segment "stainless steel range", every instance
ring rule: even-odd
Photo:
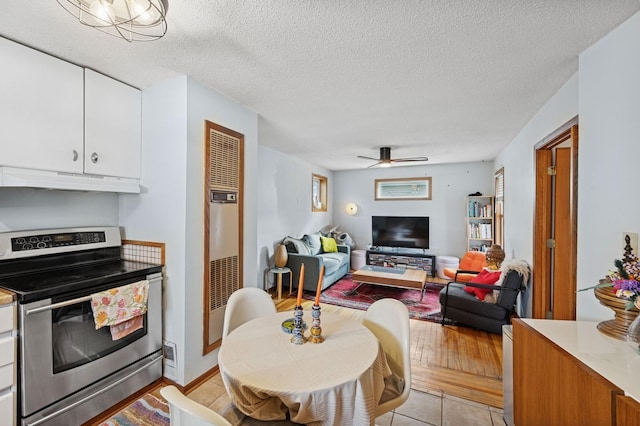
[[[0,287],[16,293],[19,306],[19,344],[18,355],[19,385],[18,390],[21,425],[79,425],[97,415],[162,376],[162,266],[122,260],[120,256],[121,242],[119,229],[115,227],[94,227],[0,233]],[[148,305],[142,328],[119,340],[113,340],[107,326],[96,330],[91,305],[91,294],[147,279],[149,283]]]

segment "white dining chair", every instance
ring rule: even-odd
[[[205,406],[197,402],[190,399],[179,391],[175,386],[171,385],[160,389],[160,394],[169,403],[170,426],[230,426],[233,425],[221,415]]]
[[[248,321],[259,317],[277,312],[275,305],[270,295],[266,292],[260,289],[253,287],[241,288],[232,293],[228,300],[226,307],[224,316],[222,338],[226,337],[229,333],[239,326]]]
[[[380,341],[393,375],[390,379],[385,381],[385,390],[376,410],[376,418],[398,407],[406,401],[410,394],[411,384],[410,339],[409,312],[405,305],[398,300],[386,298],[378,300],[371,305],[366,312],[363,323]]]

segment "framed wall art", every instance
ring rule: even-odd
[[[414,178],[375,179],[375,189],[374,187],[375,200],[431,200],[432,196],[431,189],[432,177],[416,177]]]

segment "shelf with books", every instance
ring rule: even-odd
[[[494,200],[494,196],[469,196],[467,199],[467,213],[466,217],[467,227],[467,251],[485,251],[490,247],[493,242],[493,228]]]

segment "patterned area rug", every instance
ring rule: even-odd
[[[363,284],[354,292],[358,284],[353,281],[351,272],[322,292],[320,302],[354,309],[365,310],[374,302],[383,298],[391,298],[399,300],[407,307],[411,318],[429,321],[441,321],[440,306],[437,295],[444,285],[439,283],[428,283],[422,302],[420,302],[421,291],[416,289],[409,289],[379,285]],[[309,300],[315,300],[315,294],[311,292],[304,292],[303,298]]]
[[[143,396],[109,419],[98,426],[169,426],[170,422],[169,415],[169,407],[165,402],[148,393]]]

